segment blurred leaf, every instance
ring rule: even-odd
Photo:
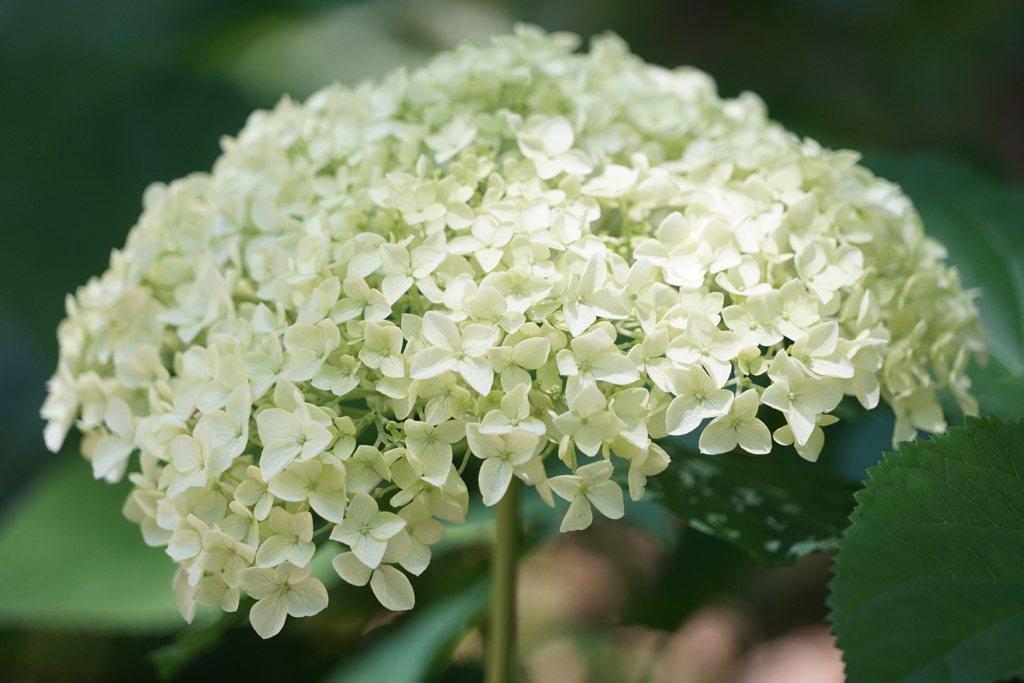
[[[679,540],[680,530],[676,517],[662,506],[646,498],[635,502],[627,495],[624,500],[625,512],[619,523],[632,527],[641,532],[661,550],[669,550],[674,548]],[[561,515],[550,510],[548,514],[560,523]],[[621,485],[628,486],[624,481]]]
[[[1024,376],[1009,375],[1005,370],[993,367],[995,363],[990,363],[988,367],[975,370],[971,375],[974,382],[974,392],[978,400],[981,413],[1008,420],[1013,420],[1024,415]]]
[[[630,601],[626,608],[623,621],[629,624],[638,624],[674,633],[701,607],[735,586],[738,579],[757,565],[752,559],[733,545],[703,533],[687,530],[661,565],[658,580],[647,587],[643,594]]]
[[[968,418],[964,427],[928,441],[901,444],[898,453],[888,453],[880,467],[873,468],[865,489],[857,494],[857,507],[841,543],[832,584],[831,616],[846,662],[849,681],[923,681],[943,683],[980,683],[1024,674],[1024,422],[1007,423],[991,418]]]
[[[0,625],[89,629],[114,631],[161,632],[182,627],[171,584],[176,565],[161,551],[144,545],[137,526],[125,519],[119,510],[130,486],[126,481],[114,487],[92,480],[89,464],[70,456],[41,479],[10,512],[0,529]]]
[[[250,604],[244,604],[234,613],[225,613],[217,620],[208,624],[191,626],[177,635],[172,643],[152,651],[149,656],[162,680],[167,681],[173,680],[177,675],[197,658],[220,647],[224,641],[225,633],[248,614]]]
[[[336,82],[352,85],[368,79],[380,79],[396,69],[419,67],[436,52],[465,41],[484,42],[494,35],[510,32],[513,23],[498,4],[475,2],[471,0],[377,0],[373,2],[344,2],[286,21],[269,21],[264,16],[221,36],[206,54],[208,65],[219,69],[242,90],[264,100],[274,101],[284,93],[302,99],[321,88]]]
[[[662,443],[669,451],[673,461],[667,471],[650,480],[649,486],[657,501],[696,529],[733,544],[760,561],[770,565],[789,564],[802,556],[834,546],[846,525],[857,485],[828,471],[819,465],[804,461],[790,451],[776,449],[767,455],[755,456],[735,454],[707,455],[680,450],[669,441]]]
[[[900,184],[913,201],[922,217],[926,233],[942,242],[949,251],[949,261],[958,267],[965,287],[981,287],[982,295],[977,302],[984,328],[989,336],[991,356],[1004,368],[1017,376],[1024,372],[1024,233],[1020,226],[1024,216],[1024,189],[985,176],[969,164],[936,154],[924,154],[903,157],[884,154],[868,155],[866,163],[875,172]]]
[[[324,683],[419,683],[427,680],[448,660],[453,649],[486,608],[490,594],[488,577],[484,577],[464,588],[459,592],[428,606],[419,607],[405,619],[391,628],[389,633],[382,633],[379,642],[364,654],[346,662],[334,670],[324,679]]]

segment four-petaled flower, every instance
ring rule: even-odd
[[[610,480],[613,470],[612,463],[603,460],[580,467],[574,475],[562,475],[549,479],[548,483],[553,491],[566,500],[570,501],[570,505],[559,530],[566,531],[585,529],[590,526],[593,518],[591,504],[609,519],[620,519],[624,513],[624,503],[622,491],[618,484]]]
[[[250,622],[257,633],[265,639],[277,634],[283,627],[286,616],[300,617],[316,615],[327,606],[328,600],[327,592],[322,582],[311,575],[311,566],[298,567],[287,561],[274,568],[249,568],[240,573],[240,585],[257,602],[250,610]]]
[[[493,327],[480,324],[470,324],[461,331],[449,317],[434,311],[429,311],[423,316],[422,335],[432,345],[414,354],[410,374],[413,379],[429,379],[451,370],[458,372],[468,384],[480,394],[485,394],[490,391],[493,381],[494,371],[486,358],[488,350],[496,345],[501,332]]]
[[[363,491],[355,495],[350,503],[344,520],[334,528],[330,536],[331,540],[336,540],[348,545],[359,560],[369,567],[374,568],[380,564],[390,539],[403,530],[407,522],[394,513],[379,511],[377,502]]]

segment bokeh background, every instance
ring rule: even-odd
[[[726,97],[751,89],[764,98],[774,119],[829,146],[862,150],[867,166],[905,186],[931,227],[947,241],[968,285],[987,289],[981,306],[998,344],[1020,351],[1020,308],[971,247],[981,232],[1010,260],[1006,276],[1019,289],[1024,241],[1024,3],[1008,0],[975,2],[887,0],[761,2],[757,0],[373,0],[338,2],[323,0],[0,0],[0,552],[0,681],[142,681],[177,672],[181,680],[229,680],[290,674],[293,680],[355,680],[376,666],[365,656],[406,638],[395,652],[431,652],[409,617],[389,625],[362,593],[345,592],[322,617],[294,624],[267,645],[229,621],[179,639],[167,561],[158,551],[118,555],[141,544],[135,529],[118,515],[125,489],[88,483],[88,468],[70,445],[58,456],[44,451],[38,410],[56,360],[56,333],[65,294],[100,272],[139,214],[144,187],[212,166],[221,136],[239,131],[252,109],[270,107],[285,93],[301,99],[325,84],[377,78],[397,66],[416,66],[439,49],[509,30],[517,20],[587,35],[614,30],[647,60],[667,66],[692,64],[713,74]],[[759,570],[735,550],[691,532],[649,508],[638,523],[553,540],[544,522],[534,524],[523,573],[525,667],[535,681],[841,681],[841,669],[824,624],[828,556],[814,557],[787,569]],[[481,528],[472,527],[454,539],[430,584],[416,584],[423,602],[470,627],[480,608],[444,600],[454,586],[474,581],[486,568]],[[1019,353],[1003,350],[982,377],[984,405],[998,413],[1020,393],[999,375],[1020,374]],[[479,637],[470,632],[441,680],[478,680]],[[838,457],[832,466],[856,478],[880,453],[867,436],[858,456]],[[118,557],[136,570],[117,581]]]

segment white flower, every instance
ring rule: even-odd
[[[378,369],[387,377],[402,377],[405,373],[405,365],[401,353],[403,337],[400,329],[393,326],[386,327],[373,323],[367,323],[364,330],[364,344],[357,355],[364,365],[371,368]]]
[[[375,500],[365,493],[361,492],[355,495],[349,505],[346,517],[331,533],[330,538],[347,544],[358,559],[371,569],[377,567],[384,556],[388,540],[400,532],[405,527],[406,521],[393,513],[380,511]]]
[[[503,248],[510,242],[513,236],[513,226],[506,223],[500,223],[492,215],[481,215],[476,218],[472,225],[470,235],[466,235],[455,238],[449,245],[449,251],[456,254],[471,254],[483,270],[488,273],[494,270],[500,262],[504,252]]]
[[[331,320],[323,320],[315,325],[293,325],[285,332],[284,339],[287,360],[287,375],[292,382],[310,380],[315,376],[332,351],[340,345],[340,334],[337,326]]]
[[[367,323],[383,321],[391,312],[391,307],[384,295],[379,291],[368,286],[362,276],[355,274],[345,280],[343,286],[346,297],[338,302],[332,309],[329,318],[337,324],[361,316]]]
[[[314,457],[325,450],[332,440],[332,435],[326,428],[313,420],[305,402],[299,402],[294,412],[273,407],[257,415],[256,419],[260,438],[264,445],[260,460],[260,468],[264,479],[271,479],[280,472],[294,459],[307,460]]]
[[[410,545],[408,553],[400,561],[402,567],[416,575],[421,574],[427,567],[431,558],[431,551],[430,546],[439,542],[445,534],[445,526],[437,521],[423,500],[420,499],[402,508],[398,515],[406,521],[405,529],[408,534]]]
[[[443,260],[446,252],[437,248],[424,245],[415,248],[411,255],[405,247],[391,244],[383,244],[380,248],[382,263],[381,268],[385,275],[382,284],[382,292],[389,306],[393,305],[418,280],[422,280],[432,273]]]
[[[608,460],[581,466],[574,475],[563,475],[550,479],[548,483],[553,491],[571,504],[562,522],[561,531],[580,530],[589,527],[593,519],[591,503],[606,517],[613,519],[621,518],[624,513],[624,503],[621,489],[615,482],[609,481],[614,468]]]
[[[248,568],[240,574],[240,584],[246,593],[257,600],[250,612],[250,622],[260,638],[269,638],[281,631],[288,615],[295,617],[311,616],[320,612],[328,605],[328,594],[321,581],[311,575],[311,567],[296,567],[287,561],[274,568]]]
[[[621,292],[604,286],[607,276],[607,268],[602,251],[596,251],[587,259],[581,275],[570,275],[565,298],[564,313],[569,332],[574,336],[580,335],[596,321],[599,315],[608,319],[619,319],[627,317],[627,310],[623,303]]]
[[[574,37],[521,26],[516,34],[444,55],[425,67],[351,89],[337,85],[253,116],[208,172],[147,189],[142,215],[106,271],[69,296],[58,332],[60,355],[43,410],[46,447],[58,450],[72,424],[82,432],[81,449],[97,478],[133,484],[123,513],[180,566],[174,582],[183,616],[191,619],[198,603],[236,610],[245,576],[258,577],[253,622],[264,636],[281,629],[294,584],[310,587],[299,613],[319,610],[322,587],[301,570],[316,544],[311,521],[318,516],[351,551],[335,559],[335,570],[350,583],[369,586],[386,607],[409,609],[415,597],[404,572],[423,572],[442,521],[464,523],[472,495],[453,458],[482,457],[476,489],[492,505],[516,476],[553,506],[553,493],[571,501],[564,530],[589,525],[592,504],[611,518],[623,514],[621,480],[635,500],[670,461],[653,439],[693,432],[705,453],[770,451],[773,436],[758,416],[761,406],[786,418],[773,437],[808,459],[826,456],[823,427],[844,395],[871,409],[884,401],[896,412],[895,439],[946,428],[938,392],[950,391],[966,413],[976,409],[965,369],[986,350],[974,302],[900,190],[857,165],[855,155],[790,135],[770,119],[755,95],[722,100],[709,77],[693,69],[668,70],[643,63],[615,37],[595,37],[590,54],[577,52]]]
[[[135,448],[134,439],[134,418],[130,408],[124,400],[114,396],[108,403],[104,418],[104,422],[109,431],[101,438],[92,454],[93,476],[114,482],[121,480],[127,466],[128,457]]]
[[[813,377],[819,376],[841,378],[853,378],[854,368],[849,357],[838,349],[839,327],[835,321],[827,321],[814,326],[796,340],[787,353],[790,359]]]
[[[247,477],[239,483],[234,493],[234,498],[239,502],[248,507],[253,509],[254,518],[259,521],[265,520],[268,516],[275,499],[262,475],[260,468],[255,466],[249,466],[246,471]]]
[[[407,577],[399,570],[389,564],[383,564],[370,568],[353,552],[339,554],[332,563],[339,576],[348,583],[358,586],[370,584],[374,594],[383,606],[394,611],[405,611],[413,608],[415,601],[413,589]]]
[[[614,414],[607,410],[607,401],[605,394],[592,385],[587,385],[574,396],[570,404],[570,410],[554,418],[552,423],[563,435],[571,437],[578,448],[589,456],[596,455],[605,441],[609,441],[626,429],[626,424]]]
[[[776,442],[785,446],[793,445],[800,456],[806,460],[813,462],[817,461],[824,444],[824,434],[821,427],[836,423],[839,419],[831,415],[818,415],[816,423],[809,438],[803,444],[797,443],[791,426],[786,425],[775,431],[773,437]]]
[[[468,384],[480,394],[489,393],[493,380],[494,371],[486,359],[487,351],[495,346],[500,336],[500,331],[490,326],[471,324],[461,331],[449,317],[431,310],[424,315],[422,331],[424,339],[432,345],[416,353],[413,359],[410,376],[415,379],[429,379],[450,370],[458,372]]]
[[[233,612],[237,610],[240,598],[240,591],[237,586],[230,586],[225,579],[218,575],[203,577],[196,586],[195,599],[199,604],[218,607],[227,612]]]
[[[439,163],[443,163],[449,160],[473,141],[477,134],[477,128],[471,125],[466,117],[458,117],[450,122],[436,134],[426,137],[424,141],[430,149],[435,150],[435,160]]]
[[[221,531],[210,529],[202,536],[202,543],[203,553],[199,565],[206,571],[215,573],[229,588],[237,588],[239,584],[239,573],[254,562],[256,554],[256,549],[235,539]]]
[[[230,453],[213,451],[210,428],[207,424],[198,424],[192,435],[180,435],[170,443],[171,465],[163,471],[167,482],[167,495],[173,499],[190,487],[204,487],[209,477],[215,477],[227,470],[230,460]]]
[[[267,524],[268,532],[256,553],[255,562],[258,567],[276,566],[287,560],[297,567],[305,567],[312,558],[315,548],[312,542],[313,526],[312,517],[310,512],[290,513],[282,508],[276,507],[271,510]]]
[[[722,310],[722,317],[726,325],[733,331],[743,335],[742,345],[746,347],[755,346],[769,347],[783,340],[784,335],[780,327],[781,305],[779,293],[775,289],[764,293],[749,296],[743,305],[732,305]]]
[[[494,370],[501,373],[501,382],[503,390],[510,391],[517,385],[527,384],[531,382],[530,370],[539,370],[548,359],[552,348],[550,339],[544,336],[523,338],[512,345],[507,337],[503,346],[491,348],[488,352],[488,360]]]
[[[732,371],[732,361],[743,347],[743,339],[738,334],[720,330],[703,316],[691,315],[687,324],[685,333],[674,338],[667,349],[666,356],[682,368],[700,363],[713,379],[718,387],[724,386]]]
[[[749,453],[760,454],[768,453],[771,448],[771,434],[763,422],[756,417],[759,405],[759,398],[756,390],[751,389],[733,398],[728,405],[724,414],[713,419],[700,435],[699,446],[701,452],[709,454],[725,453],[733,449],[738,445]]]
[[[241,356],[241,359],[246,366],[251,381],[253,398],[255,400],[260,398],[283,377],[285,370],[285,364],[284,353],[280,341],[277,336],[270,336],[257,350],[251,351]]]
[[[545,435],[546,427],[539,419],[531,416],[531,410],[529,400],[529,384],[518,384],[501,398],[500,409],[490,410],[483,418],[478,429],[480,434],[508,434],[515,430],[519,430],[539,436]]]
[[[328,521],[337,523],[342,520],[347,501],[346,492],[346,469],[317,459],[293,462],[269,481],[266,489],[280,500],[299,503],[307,501],[312,509],[319,515]]]
[[[443,422],[436,426],[413,420],[407,420],[405,424],[406,444],[410,458],[422,466],[424,480],[435,485],[442,485],[447,478],[452,463],[453,453],[451,444],[456,443],[464,438],[466,430],[465,423],[456,420]]]
[[[762,402],[784,413],[797,443],[802,446],[807,443],[816,424],[819,415],[833,410],[842,398],[841,384],[837,380],[826,378],[818,378],[808,375],[802,368],[789,358],[785,351],[780,351],[770,366],[768,373],[773,382],[763,393],[761,397]]]
[[[557,353],[558,372],[568,377],[567,392],[569,396],[575,395],[586,386],[596,386],[597,381],[618,385],[627,385],[639,379],[639,373],[631,360],[619,351],[605,329],[600,328],[570,340],[570,349],[563,349]]]
[[[228,397],[223,410],[218,409],[204,414],[198,424],[205,425],[209,432],[211,449],[228,463],[245,451],[249,443],[249,424],[252,401],[250,388],[247,383],[237,387]]]
[[[381,451],[371,445],[359,445],[351,456],[345,460],[346,488],[351,494],[371,490],[380,480],[390,480],[390,471]]]
[[[467,429],[467,438],[471,452],[478,457],[484,460],[479,473],[479,485],[484,504],[490,506],[496,504],[504,495],[511,481],[515,467],[524,464],[529,461],[536,451],[539,441],[536,435],[519,430],[503,434],[484,434],[477,425],[470,425]]]
[[[563,172],[578,175],[586,175],[591,171],[592,165],[588,157],[579,150],[573,150],[574,132],[571,123],[562,116],[551,117],[535,116],[529,120],[517,136],[519,147],[524,157],[533,161],[538,176],[542,179],[550,179]]]
[[[652,373],[652,378],[662,388],[675,396],[669,404],[665,416],[665,425],[669,434],[675,435],[688,433],[694,430],[703,419],[720,415],[732,399],[734,394],[725,389],[719,389],[717,384],[701,367],[692,367],[686,370],[668,368]]]

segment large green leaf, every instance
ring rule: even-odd
[[[777,448],[767,455],[755,456],[735,454],[707,455],[676,450],[668,443],[673,462],[667,471],[650,480],[649,486],[659,502],[694,528],[731,543],[767,565],[789,564],[803,555],[833,547],[846,524],[857,485],[830,472],[821,466],[804,461],[789,449]]]
[[[1024,674],[1024,422],[1006,423],[992,418],[968,419],[964,427],[951,429],[947,436],[901,445],[898,453],[888,453],[884,462],[872,469],[865,489],[856,495],[858,505],[840,545],[832,587],[831,616],[846,662],[850,682],[981,683]]]
[[[490,594],[488,577],[483,577],[443,600],[416,610],[363,654],[342,664],[324,679],[324,683],[420,683],[429,679],[439,665],[447,660],[452,649],[485,610]]]
[[[137,526],[125,519],[119,511],[128,489],[126,482],[113,488],[93,480],[87,463],[70,457],[55,468],[20,500],[20,504],[9,512],[0,530],[0,625],[143,631],[153,632],[172,630],[183,625],[170,584],[176,567],[161,550],[145,547]]]

